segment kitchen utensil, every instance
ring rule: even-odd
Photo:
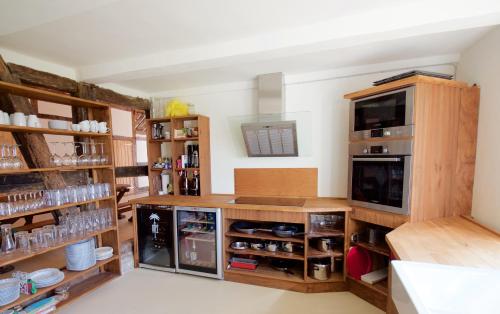
[[[369,253],[366,249],[356,246],[354,246],[349,249],[346,260],[346,265],[348,274],[354,278],[360,280],[362,275],[369,273],[372,269],[372,260]]]
[[[252,249],[257,250],[262,250],[264,248],[264,244],[259,242],[257,243],[251,243],[250,246]]]
[[[240,221],[232,224],[232,228],[237,231],[243,233],[247,234],[251,234],[255,233],[257,229],[257,225],[254,223],[244,221]]]
[[[288,241],[286,242],[282,242],[280,248],[281,250],[285,252],[292,253],[294,249],[293,248],[293,243]]]
[[[265,244],[265,246],[266,250],[270,252],[276,252],[277,248],[277,246],[276,242],[272,241],[270,241]]]
[[[298,228],[295,226],[283,224],[281,224],[273,226],[272,231],[276,236],[285,238],[286,237],[294,237],[292,236],[303,234],[298,232]]]
[[[16,300],[20,297],[20,280],[17,278],[10,278],[6,279],[0,280],[0,306],[3,306],[10,303],[15,301]]]
[[[332,251],[335,243],[335,239],[331,238],[319,238],[317,244],[317,248],[319,251],[326,252]]]
[[[310,276],[315,279],[320,280],[327,280],[330,278],[331,274],[331,264],[329,263],[316,262],[314,263],[309,264],[309,276]]]
[[[291,269],[294,265],[293,261],[287,260],[274,259],[272,260],[271,261],[271,266],[272,268],[277,270],[282,271],[289,275],[293,275],[294,274],[292,270],[291,272]]]
[[[258,265],[258,261],[257,260],[242,258],[233,257],[229,259],[230,267],[244,269],[255,270]]]
[[[231,243],[231,248],[235,249],[236,250],[241,250],[248,249],[249,246],[247,242],[243,242],[237,241]]]

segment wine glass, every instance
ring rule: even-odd
[[[104,165],[108,165],[109,161],[109,159],[107,155],[105,154],[104,149],[104,143],[99,143],[100,147],[101,145],[100,163],[100,164]]]
[[[22,167],[22,162],[17,153],[17,147],[21,146],[19,144],[15,144],[11,146],[12,148],[12,153],[11,157],[12,167],[18,169]]]
[[[71,156],[71,162],[72,166],[77,166],[78,164],[78,157],[76,149],[77,149],[76,147],[78,143],[69,143],[73,145],[73,152]]]
[[[58,155],[56,151],[57,149],[57,142],[51,142],[51,143],[53,146],[53,151],[50,158],[50,161],[49,161],[52,167],[58,167],[62,165],[62,158]]]
[[[70,155],[68,153],[67,148],[66,150],[67,144],[71,144],[67,142],[62,142],[63,148],[65,153],[64,154],[61,158],[62,160],[62,164],[65,166],[72,166],[72,159]]]
[[[97,154],[96,149],[96,145],[98,144],[92,143],[88,144],[91,145],[91,154],[90,158],[92,166],[93,165],[98,165],[100,162],[100,156]]]
[[[2,144],[1,148],[0,163],[0,169],[8,169],[9,162],[7,157],[6,156],[6,149],[7,145],[6,144]]]
[[[89,165],[90,161],[90,160],[87,149],[88,145],[88,143],[82,142],[78,143],[82,146],[82,154],[79,156],[78,161],[78,165],[83,166]]]

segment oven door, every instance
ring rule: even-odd
[[[411,156],[395,155],[388,156],[372,155],[364,156],[351,156],[350,160],[349,175],[350,181],[348,194],[351,204],[378,210],[382,210],[405,215],[409,214],[410,173],[411,169]]]
[[[352,101],[350,105],[350,130],[352,139],[360,139],[373,137],[396,136],[411,136],[412,131],[413,119],[414,87],[397,90]],[[371,134],[372,130],[377,134]]]

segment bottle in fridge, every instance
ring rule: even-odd
[[[222,249],[221,208],[176,207],[175,208],[175,222],[177,231],[175,240],[177,256],[176,257],[177,272],[222,279],[223,275],[222,264]]]

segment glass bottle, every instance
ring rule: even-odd
[[[199,154],[197,148],[196,146],[196,148],[192,154],[191,163],[193,168],[198,168],[199,166]]]
[[[179,182],[179,190],[181,195],[189,195],[189,180],[187,175],[187,171],[181,171],[181,174]]]
[[[4,224],[0,226],[0,227],[2,238],[1,250],[5,253],[9,253],[15,250],[15,244],[12,235],[12,225],[10,224]]]
[[[198,196],[200,195],[200,180],[199,175],[197,170],[196,169],[193,173],[193,177],[190,183],[189,195]]]

